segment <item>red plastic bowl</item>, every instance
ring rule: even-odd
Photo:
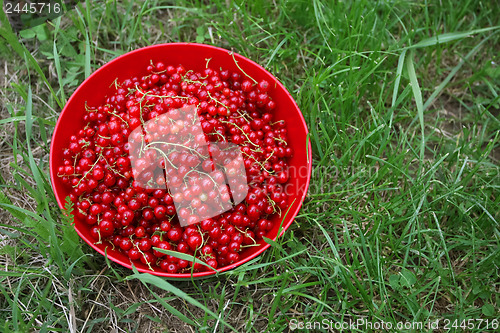
[[[173,43],[150,46],[130,52],[111,61],[96,71],[80,85],[71,97],[61,113],[53,134],[50,153],[50,173],[54,192],[59,206],[64,207],[65,199],[70,193],[69,189],[57,176],[57,168],[61,162],[63,149],[67,147],[70,137],[84,126],[82,118],[85,111],[85,103],[92,107],[102,104],[106,95],[112,91],[110,86],[117,78],[119,82],[131,77],[143,75],[151,61],[175,65],[182,64],[187,70],[201,71],[206,68],[207,59],[211,59],[208,66],[217,69],[221,68],[239,72],[231,51],[203,44],[181,43]],[[246,73],[258,81],[265,79],[271,83],[270,94],[277,105],[274,115],[274,120],[283,119],[287,120],[287,130],[289,134],[289,143],[294,150],[294,156],[289,160],[290,170],[290,178],[287,189],[291,205],[285,217],[276,217],[275,226],[267,236],[272,239],[276,239],[281,224],[281,235],[292,223],[299,211],[308,189],[311,172],[311,148],[306,124],[300,110],[292,97],[281,83],[271,74],[258,64],[238,54],[233,54],[239,67]],[[132,268],[131,262],[125,254],[115,250],[108,244],[94,244],[88,226],[82,221],[75,219],[75,229],[83,240],[102,255],[107,254],[108,258],[128,268]],[[230,270],[254,258],[267,249],[270,245],[261,240],[261,246],[250,247],[241,252],[241,260],[231,265],[220,268],[219,272]],[[172,274],[160,271],[152,271],[148,266],[138,262],[133,262],[138,271],[176,279],[192,278],[190,273]],[[194,278],[214,275],[215,271],[193,273]]]

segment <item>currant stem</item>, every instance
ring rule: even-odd
[[[280,138],[276,137],[274,137],[274,141],[275,140],[277,141],[285,144],[286,147],[288,144],[286,141]]]
[[[251,158],[264,170],[270,174],[272,174],[276,171],[272,170],[270,171],[265,168],[262,162],[259,162],[256,158],[249,154],[244,152],[242,152],[242,153]],[[264,163],[267,162],[267,161],[270,157],[267,159],[266,159]]]
[[[97,164],[102,156],[104,159],[104,157],[101,152],[98,157],[92,166],[87,172],[79,181],[74,187],[78,187],[76,186],[80,185],[81,181],[85,179],[87,175],[91,174],[90,173]]]
[[[165,153],[165,152],[160,149],[155,147],[151,147],[150,149],[153,149],[159,152],[171,165],[173,167],[177,170],[179,168],[177,167],[173,164]]]
[[[249,139],[247,135],[243,130],[244,129],[240,128],[237,124],[227,121],[224,121],[219,119],[219,123],[220,122],[233,125],[234,126],[239,129],[246,138],[250,144],[251,144],[256,147],[260,148],[259,146],[254,143]]]
[[[169,145],[178,146],[186,149],[196,153],[197,154],[201,157],[206,157],[200,153],[193,148],[183,145],[174,143],[166,142],[154,141],[156,142],[152,142],[146,145],[144,148],[145,149],[149,148],[151,145],[156,144],[165,144]]]
[[[210,92],[207,91],[207,93],[210,99],[219,104],[225,108],[229,111],[229,107],[222,103],[218,100],[215,98],[211,96]]]
[[[238,63],[234,56],[234,52],[230,52],[231,55],[235,64],[242,73],[249,78],[255,83],[253,84],[257,84],[258,82],[253,78],[245,72],[243,70],[238,64]]]

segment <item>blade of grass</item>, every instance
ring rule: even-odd
[[[443,34],[431,37],[423,40],[413,45],[406,48],[407,49],[424,48],[422,47],[434,46],[438,44],[441,44],[456,40],[462,39],[468,37],[472,35],[495,30],[500,29],[500,26],[491,27],[479,29],[475,29],[470,31],[464,32],[456,32]]]
[[[271,305],[271,308],[268,316],[270,323],[274,319],[274,315],[277,309],[281,302],[281,297],[287,285],[289,273],[282,274],[279,278],[283,280],[282,281],[281,285],[276,294]]]
[[[173,256],[179,259],[185,260],[191,262],[197,263],[205,266],[216,272],[219,272],[205,262],[197,258],[193,255],[191,255],[184,253],[176,251],[161,249],[162,248],[153,247],[153,249],[164,254]]]
[[[283,45],[288,39],[288,35],[286,35],[283,39],[276,47],[271,55],[269,59],[264,67],[265,68],[267,69],[273,60],[277,53],[281,48]]]
[[[392,107],[393,109],[396,105],[396,102],[398,94],[398,91],[402,74],[403,66],[405,62],[405,60],[407,49],[403,50],[398,60],[398,64],[396,72],[396,77],[394,85],[391,108]],[[391,123],[392,125],[392,120]]]
[[[61,19],[61,17],[58,17],[55,21],[54,35],[53,46],[53,52],[54,62],[56,70],[56,72],[59,84],[59,91],[61,95],[61,99],[64,104],[66,104],[66,98],[64,90],[64,85],[62,79],[62,71],[59,57],[59,53],[57,47],[57,35],[59,30]]]
[[[491,38],[495,34],[491,34],[474,47],[450,72],[444,80],[439,84],[431,95],[423,105],[423,109],[425,110],[431,105],[434,100],[451,80],[460,70],[465,63],[469,59],[480,49],[483,44]]]
[[[206,313],[210,314],[214,319],[219,320],[223,324],[234,332],[238,332],[234,327],[230,325],[225,321],[219,318],[219,316],[202,304],[195,299],[173,285],[157,276],[145,273],[140,273],[133,267],[135,274],[132,275],[126,278],[128,280],[137,279],[143,283],[153,285],[166,291],[170,292],[178,297],[195,306],[201,309]]]
[[[418,81],[414,66],[413,59],[413,51],[406,60],[406,68],[408,73],[416,104],[418,117],[420,125],[421,132],[420,155],[420,159],[421,165],[424,161],[425,143],[425,135],[424,131],[425,127],[424,120],[424,111],[422,97],[422,93]]]
[[[146,285],[146,287],[156,300],[171,313],[186,323],[193,326],[198,325],[196,321],[194,321],[189,318],[184,314],[171,305],[169,304],[163,299],[159,296]],[[148,303],[152,303],[152,301],[148,301]]]
[[[329,43],[327,36],[323,30],[322,26],[322,22],[327,22],[327,21],[322,10],[321,5],[318,0],[313,0],[313,7],[317,26],[324,41],[330,52],[334,52],[333,51]],[[327,23],[326,25],[327,29],[328,29],[332,36],[335,36],[334,32],[332,31],[331,30]]]
[[[88,31],[91,31],[87,27],[86,21],[80,11],[80,10],[76,9],[76,13],[77,13],[83,27],[82,31],[85,38],[85,44],[84,65],[84,70],[85,78],[89,77],[91,73],[91,52],[89,35]]]

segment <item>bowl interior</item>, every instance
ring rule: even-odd
[[[167,64],[177,65],[181,64],[188,70],[200,71],[205,69],[209,58],[209,67],[216,69],[227,69],[231,71],[238,71],[238,66],[246,73],[258,81],[265,79],[271,83],[270,95],[277,104],[274,114],[274,120],[286,119],[290,145],[294,150],[294,155],[289,161],[290,179],[286,189],[291,204],[287,213],[275,218],[278,222],[268,236],[272,239],[276,238],[281,223],[282,232],[290,226],[299,210],[308,188],[311,170],[311,154],[310,143],[307,137],[307,129],[303,116],[292,97],[278,80],[263,68],[247,58],[234,54],[227,50],[206,45],[185,43],[155,45],[133,51],[117,58],[100,68],[81,84],[71,97],[61,113],[53,134],[50,155],[50,168],[52,184],[59,206],[64,207],[65,199],[70,192],[68,187],[57,177],[56,171],[62,158],[63,149],[67,147],[70,137],[84,126],[83,118],[86,103],[90,106],[97,106],[104,102],[105,97],[114,90],[110,87],[115,80],[119,82],[132,77],[142,75],[151,61],[161,61]],[[104,255],[106,249],[108,258],[126,267],[131,268],[131,263],[127,256],[106,244],[94,244],[88,226],[82,221],[75,219],[75,229],[83,240],[100,253]],[[262,246],[246,248],[241,254],[241,260],[229,266],[223,267],[219,271],[228,270],[248,261],[263,252],[269,245],[261,240]],[[153,272],[143,263],[134,263],[137,269],[141,271],[172,278],[191,278],[191,273],[171,274],[164,272]],[[194,273],[194,278],[213,274],[213,271]]]

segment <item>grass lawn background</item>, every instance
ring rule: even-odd
[[[499,36],[498,19],[500,12],[497,1],[319,1],[282,0],[266,1],[86,1],[59,18],[16,35],[11,32],[2,13],[0,33],[0,332],[198,332],[287,332],[292,320],[310,322],[326,320],[341,323],[362,319],[373,322],[433,322],[448,323],[450,331],[461,331],[464,320],[474,319],[472,332],[482,332],[499,318],[500,299],[499,258],[500,157]],[[50,136],[64,103],[87,75],[118,55],[143,46],[168,42],[200,42],[231,49],[261,64],[282,81],[300,106],[310,130],[314,163],[310,189],[299,216],[285,235],[255,262],[213,278],[196,281],[176,282],[139,274],[109,262],[82,242],[56,205],[48,174]],[[351,331],[372,331],[363,325]],[[404,331],[422,331],[416,326]]]

